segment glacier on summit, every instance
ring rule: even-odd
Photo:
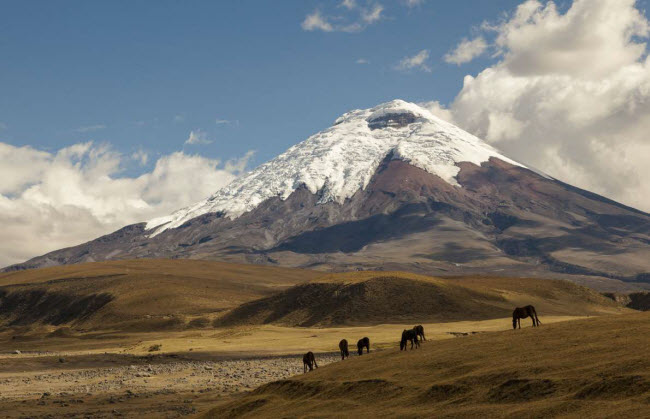
[[[252,210],[271,197],[288,198],[294,190],[304,185],[313,193],[321,192],[321,202],[333,201],[341,204],[361,189],[365,189],[381,162],[389,155],[438,176],[448,183],[460,187],[455,178],[460,169],[456,163],[469,162],[479,165],[493,156],[517,166],[524,166],[504,156],[482,140],[439,118],[423,107],[401,100],[394,100],[369,109],[351,111],[338,118],[332,126],[291,147],[284,153],[236,179],[205,200],[177,211],[170,215],[150,220],[146,226],[147,230],[155,229],[149,236],[154,236],[168,229],[175,228],[194,218],[207,213],[221,213],[232,219]]]

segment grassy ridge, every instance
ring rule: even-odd
[[[209,320],[212,315],[237,306],[242,303],[320,276],[318,272],[297,269],[269,267],[194,260],[164,260],[141,259],[126,261],[113,261],[61,266],[0,274],[0,299],[13,302],[4,312],[0,309],[0,324],[30,324],[36,322],[58,324],[70,324],[85,328],[126,328],[159,329],[182,321],[205,317]],[[97,309],[91,312],[87,310],[89,300],[104,303],[95,305]]]
[[[622,311],[620,305],[592,290],[566,281],[554,280],[487,277],[452,278],[446,279],[401,272],[351,272],[339,274],[327,274],[308,283],[297,285],[276,294],[246,303],[230,311],[217,322],[221,326],[271,324],[306,327],[356,326],[382,323],[439,322],[501,318],[509,316],[515,306],[534,304],[541,313],[548,315],[595,315]]]

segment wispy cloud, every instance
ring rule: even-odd
[[[369,9],[361,9],[361,16],[364,22],[368,24],[374,23],[380,20],[382,16],[381,15],[384,9],[383,5],[376,4]]]
[[[188,139],[186,140],[184,144],[191,145],[203,145],[212,143],[212,141],[207,138],[207,134],[204,132],[200,130],[192,130],[189,135]]]
[[[174,115],[173,120],[173,122],[178,123],[184,122],[185,120],[185,115],[181,114],[176,114],[178,115]]]
[[[148,153],[141,149],[137,150],[139,151],[134,152],[131,156],[132,159],[139,162],[142,166],[146,165],[148,161]]]
[[[470,40],[465,39],[458,44],[455,49],[445,55],[444,59],[447,63],[451,63],[459,65],[465,63],[472,61],[475,58],[483,54],[488,46],[483,37],[477,37],[476,39]]]
[[[227,172],[232,173],[240,174],[244,172],[250,161],[253,156],[255,155],[256,151],[254,150],[248,150],[241,158],[233,159],[229,160],[225,163],[224,168]]]
[[[407,7],[412,8],[419,6],[425,3],[425,0],[403,0],[404,3]]]
[[[370,61],[364,58],[360,58],[356,60],[356,64],[369,64],[370,62]]]
[[[349,10],[351,10],[357,7],[357,5],[356,0],[343,0],[340,5],[340,7],[344,7],[348,9]]]
[[[324,15],[319,8],[307,15],[301,24],[302,29],[306,31],[341,32],[358,32],[362,31],[368,26],[382,20],[384,8],[381,4],[377,3],[370,4],[366,6],[361,6],[354,0],[344,0],[339,4],[339,8],[347,10],[347,13],[343,15]]]
[[[376,4],[370,9],[361,9],[361,17],[363,21],[369,24],[377,22],[381,19],[381,14],[384,10],[384,6],[380,4]]]
[[[74,132],[83,133],[91,132],[105,129],[107,125],[101,124],[95,124],[97,125],[83,126],[79,127],[73,130]]]
[[[396,69],[405,71],[408,70],[418,69],[427,72],[431,72],[431,68],[426,63],[430,56],[429,50],[424,49],[426,50],[422,50],[413,56],[403,58],[397,65]]]

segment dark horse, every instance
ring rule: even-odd
[[[307,368],[309,368],[309,371],[312,371],[314,367],[318,368],[313,351],[312,353],[311,351],[306,353],[303,357],[303,361],[304,373],[308,372],[307,371]]]
[[[347,357],[349,357],[348,342],[346,339],[342,339],[339,344],[342,360],[343,360]]]
[[[413,348],[414,343],[416,348],[419,347],[418,335],[415,329],[403,330],[401,339],[400,344],[400,350],[407,350],[407,342],[410,341],[411,343],[411,351]]]
[[[359,355],[361,356],[363,352],[363,348],[365,347],[367,351],[368,354],[369,352],[369,346],[370,346],[368,337],[363,337],[365,338],[360,339],[357,344],[358,352]]]
[[[418,326],[414,326],[413,329],[416,333],[417,337],[421,339],[422,341],[426,341],[426,339],[424,333],[424,329],[422,325],[416,325]]]
[[[528,305],[524,307],[517,307],[513,312],[513,329],[517,329],[517,324],[521,328],[520,320],[529,317],[532,319],[533,327],[539,326],[541,323],[537,317],[537,314],[535,309],[532,305]]]

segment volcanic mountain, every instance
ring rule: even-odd
[[[475,272],[524,275],[568,275],[575,279],[593,278],[624,281],[641,287],[650,285],[650,215],[564,183],[506,157],[480,139],[437,117],[424,108],[398,99],[369,109],[350,111],[337,119],[333,126],[314,135],[252,171],[240,177],[205,200],[164,217],[126,227],[82,245],[56,251],[6,269],[20,269],[112,259],[151,258],[193,258],[281,265],[330,270],[378,269],[406,270],[439,275]]]

